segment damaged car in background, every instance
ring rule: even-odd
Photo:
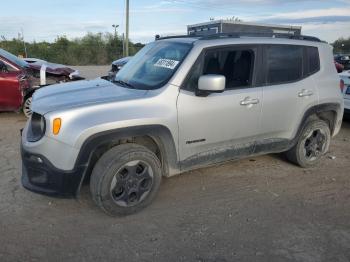
[[[112,62],[111,70],[108,73],[108,79],[105,80],[111,80],[115,79],[116,74],[122,69],[122,67],[128,63],[132,57],[133,56],[127,56],[129,57],[124,57],[114,61],[115,62]]]
[[[76,80],[80,80],[85,79],[79,76],[79,71],[71,68],[65,65],[53,63],[48,62],[44,60],[33,58],[24,58],[23,60],[28,63],[28,65],[34,73],[34,75],[37,79],[37,86],[49,85],[62,82],[67,82]],[[41,71],[46,72],[45,79],[41,79],[40,73]],[[45,82],[39,82],[39,78],[41,80],[45,80]]]
[[[0,48],[0,111],[17,111],[22,109],[26,117],[30,117],[32,113],[31,108],[32,94],[38,89],[45,86],[58,83],[80,80],[84,78],[79,76],[79,72],[67,66],[58,64],[50,63],[46,61],[38,59],[30,59],[28,62]]]

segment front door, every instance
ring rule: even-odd
[[[262,102],[262,87],[255,87],[255,75],[257,60],[257,48],[251,47],[228,47],[205,50],[195,64],[179,94],[177,104],[178,114],[180,158],[182,170],[223,161],[251,154],[254,148],[255,138],[259,131]],[[226,79],[226,90],[221,93],[212,93],[205,97],[195,95],[199,76],[207,74],[225,75]]]
[[[6,63],[0,59],[0,110],[15,110],[21,108],[22,98],[22,94],[20,88],[18,77],[18,70],[10,65],[11,64]]]

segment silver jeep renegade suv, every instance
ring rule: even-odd
[[[169,177],[186,171],[224,161],[255,155],[280,152],[284,152],[290,161],[302,167],[310,167],[316,164],[327,151],[332,137],[339,133],[343,114],[343,98],[339,88],[339,80],[334,65],[331,46],[312,37],[268,36],[216,35],[204,37],[184,37],[162,38],[147,45],[128,62],[111,82],[101,79],[76,82],[47,87],[37,91],[33,98],[33,114],[22,133],[21,147],[23,168],[22,183],[25,188],[40,193],[63,196],[77,196],[84,181],[90,181],[91,194],[96,204],[109,214],[116,215],[133,213],[149,205],[156,195],[163,176]]]

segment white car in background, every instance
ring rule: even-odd
[[[339,75],[341,79],[340,87],[344,96],[344,114],[347,114],[345,115],[350,116],[350,70],[346,70],[341,73],[339,73]]]

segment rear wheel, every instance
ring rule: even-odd
[[[134,144],[124,144],[115,147],[106,152],[97,162],[92,172],[90,184],[91,193],[95,203],[107,213],[111,215],[125,215],[137,212],[151,203],[158,191],[161,180],[161,165],[159,160],[155,154],[146,148],[142,146]]]
[[[24,102],[23,105],[23,109],[22,109],[24,114],[27,118],[31,117],[32,113],[31,107],[32,101],[32,97],[30,96],[31,97],[27,97]]]
[[[310,167],[315,165],[319,162],[321,158],[328,150],[331,136],[330,131],[328,124],[321,120],[314,120],[307,123],[301,134],[297,143],[293,148],[286,153],[287,158],[292,162],[302,167]]]

